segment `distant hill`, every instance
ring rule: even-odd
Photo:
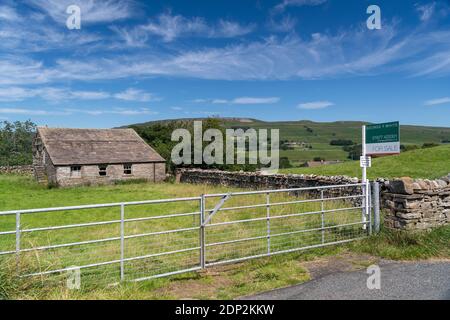
[[[331,140],[350,140],[356,143],[360,143],[361,139],[361,126],[368,123],[359,121],[315,122],[306,120],[296,121],[285,121],[269,122],[248,118],[221,118],[222,123],[225,128],[235,128],[276,129],[280,129],[280,140],[304,143],[303,145],[287,150],[280,150],[280,156],[286,157],[296,166],[300,165],[304,162],[317,158],[321,158],[327,160],[347,160],[348,153],[344,151],[341,146],[330,145]],[[435,143],[439,144],[450,142],[450,128],[446,127],[433,127],[409,125],[401,125],[401,143],[405,145],[416,145],[420,146],[426,143]],[[173,121],[187,121],[202,120],[202,118],[186,118],[184,119],[173,119],[154,121],[138,124],[134,126],[146,126]]]

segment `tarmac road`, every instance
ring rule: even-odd
[[[302,284],[243,298],[247,300],[261,300],[265,299],[276,300],[404,300],[450,300],[450,261],[444,262],[421,262],[413,263],[383,262],[379,263],[381,274],[381,289],[367,289],[367,280],[370,275],[366,269],[357,271],[333,273]]]

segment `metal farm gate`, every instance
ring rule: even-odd
[[[194,197],[41,209],[21,210],[0,212],[0,258],[5,266],[18,271],[23,277],[37,277],[48,281],[65,279],[68,273],[79,270],[83,283],[95,282],[116,283],[122,281],[138,281],[198,270],[216,265],[319,247],[344,243],[369,236],[379,224],[378,201],[378,185],[375,183],[374,216],[372,212],[372,202],[369,182],[343,185],[214,194],[210,194]]]

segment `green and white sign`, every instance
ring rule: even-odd
[[[400,127],[399,122],[391,122],[389,123],[375,124],[366,126],[365,138],[366,150],[366,155],[383,155],[400,154]]]

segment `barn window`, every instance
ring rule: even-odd
[[[124,164],[124,174],[127,175],[131,175],[132,173],[132,165],[130,164]]]
[[[106,176],[107,174],[107,165],[99,165],[99,175],[102,176]]]
[[[71,176],[74,177],[81,177],[81,166],[71,166],[70,171],[71,169]]]

